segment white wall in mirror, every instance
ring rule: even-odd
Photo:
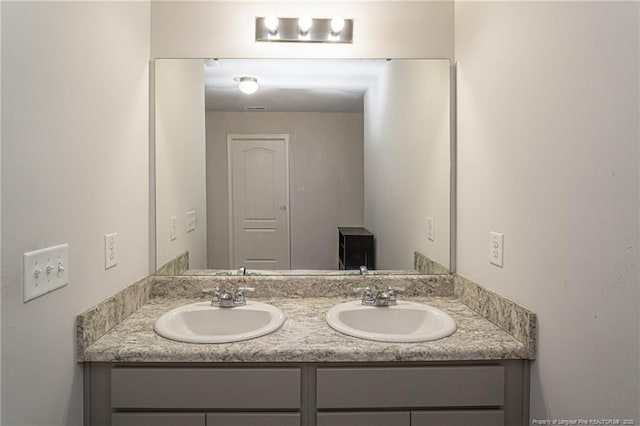
[[[156,262],[158,266],[162,266],[186,251],[190,252],[190,264],[195,268],[206,268],[206,228],[207,224],[205,146],[204,70],[202,59],[182,59],[180,60],[159,60],[155,62],[155,141],[156,177]],[[195,212],[196,220],[195,230],[187,231],[187,212]]]
[[[413,252],[418,251],[434,261],[448,268],[450,264],[450,170],[451,164],[450,125],[449,60],[394,60],[389,62],[375,84],[366,92],[364,113],[365,123],[365,226],[377,235],[377,256],[379,269],[412,269]],[[433,240],[427,239],[427,218],[433,218]]]

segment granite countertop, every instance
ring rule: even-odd
[[[409,301],[429,304],[450,314],[456,322],[458,329],[452,336],[433,341],[420,343],[387,343],[364,340],[344,335],[330,328],[325,321],[325,313],[332,305],[356,299],[343,297],[279,298],[250,298],[253,300],[271,304],[282,309],[286,317],[285,325],[271,334],[251,340],[224,344],[189,344],[166,339],[154,333],[153,326],[156,319],[166,311],[182,305],[205,300],[179,297],[151,299],[101,337],[84,349],[81,357],[84,362],[365,362],[479,360],[502,359],[524,359],[531,358],[530,348],[468,307],[455,297],[430,296],[405,298]]]

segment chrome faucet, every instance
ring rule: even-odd
[[[397,305],[396,291],[404,291],[404,287],[393,287],[389,286],[386,290],[378,291],[374,294],[370,287],[356,288],[353,290],[358,293],[362,292],[362,305],[380,307],[385,307]]]
[[[238,268],[237,275],[246,275],[246,268],[245,266],[241,266]]]
[[[365,265],[361,265],[359,269],[360,271],[360,275],[368,275],[369,273],[368,269]]]
[[[221,290],[217,288],[209,288],[201,290],[205,293],[212,293],[211,306],[225,308],[229,308],[246,305],[246,298],[244,293],[248,291],[252,292],[256,289],[252,287],[239,287],[235,290],[229,291]]]

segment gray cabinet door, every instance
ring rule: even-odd
[[[317,418],[317,426],[411,426],[411,418],[409,412],[357,412],[355,413],[318,413]]]
[[[111,417],[111,425],[114,426],[206,426],[205,413],[113,413]]]
[[[160,409],[183,410],[241,410],[245,409],[286,410],[300,409],[301,401],[300,369],[296,368],[155,368],[135,368],[123,367],[111,369],[111,407],[118,409],[137,409],[156,410]]]
[[[300,426],[301,420],[299,413],[207,413],[207,426]]]
[[[415,411],[411,412],[411,426],[440,426],[444,425],[451,426],[504,426],[504,413],[500,410],[471,410],[467,411]]]
[[[420,408],[435,407],[496,407],[504,405],[505,383],[504,367],[497,365],[477,366],[407,367],[373,368],[317,368],[317,408],[322,409],[368,409],[410,407]]]

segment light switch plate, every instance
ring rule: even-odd
[[[118,254],[117,239],[118,233],[105,234],[105,270],[110,269],[114,267],[118,264]]]
[[[427,217],[427,237],[430,241],[434,241],[434,218],[432,217]]]
[[[26,302],[57,289],[65,286],[69,283],[68,244],[59,245],[26,253],[23,256],[23,301]]]
[[[196,211],[193,210],[186,213],[186,233],[196,230]]]
[[[503,263],[504,237],[502,233],[490,232],[490,245],[489,249],[490,263],[503,268]]]
[[[172,216],[170,220],[170,235],[171,241],[175,240],[177,237],[177,218],[176,216]]]

